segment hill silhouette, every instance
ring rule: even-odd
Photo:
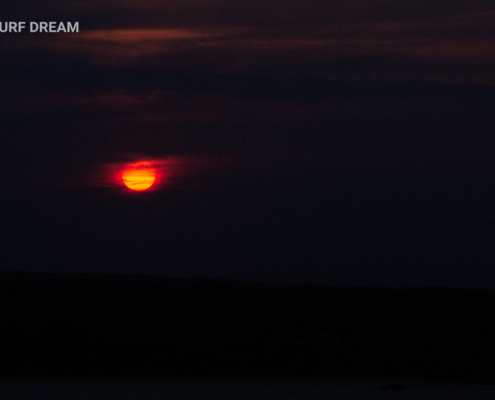
[[[119,377],[218,376],[378,376],[481,380],[490,376],[493,366],[494,347],[492,329],[494,320],[495,292],[447,288],[386,288],[264,284],[212,278],[185,278],[137,275],[54,274],[3,271],[0,275],[1,356],[0,373],[4,376],[62,376]],[[330,334],[341,343],[337,346],[314,342],[304,344],[294,339],[299,332]]]

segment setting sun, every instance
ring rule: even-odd
[[[123,182],[129,189],[139,191],[145,190],[149,188],[153,185],[156,176],[154,170],[148,162],[137,162],[139,163],[130,164],[126,166],[122,173],[122,178]]]

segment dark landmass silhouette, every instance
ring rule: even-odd
[[[0,376],[120,378],[150,377],[281,377],[304,376],[392,377],[439,379],[462,379],[472,382],[492,382],[495,362],[494,323],[495,291],[446,288],[385,288],[263,284],[211,278],[182,278],[136,275],[54,274],[3,271],[0,275]],[[301,332],[316,333],[308,342],[301,341]],[[339,345],[317,339],[328,337],[325,333],[340,341]]]

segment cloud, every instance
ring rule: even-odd
[[[302,27],[327,26],[334,23],[401,21],[489,11],[494,9],[493,1],[489,0],[438,0],[434,1],[416,0],[399,3],[393,0],[254,0],[250,1],[214,0],[172,0],[165,2],[157,0],[116,0],[68,2],[60,0],[48,0],[41,4],[34,0],[6,0],[2,4],[5,10],[2,15],[9,20],[74,20],[80,20],[85,29],[120,29],[124,28],[145,29],[217,27]]]
[[[170,154],[209,155],[232,153],[242,150],[255,154],[266,149],[292,152],[305,147],[333,149],[333,138],[346,138],[349,142],[364,135],[374,139],[400,135],[414,141],[419,136],[443,137],[453,135],[485,134],[492,121],[488,115],[493,107],[495,78],[495,15],[491,1],[417,1],[413,2],[371,1],[275,1],[257,0],[253,2],[209,1],[107,1],[71,2],[49,1],[42,4],[21,0],[7,3],[9,10],[3,20],[80,20],[81,32],[77,34],[24,34],[0,36],[0,102],[3,111],[0,121],[12,144],[4,152],[11,165],[16,165],[18,153],[24,156],[29,170],[58,167],[57,163],[96,164],[118,160],[131,149],[151,157],[164,157]],[[359,160],[361,156],[349,149],[350,159]]]
[[[409,20],[359,21],[288,27],[278,26],[161,28],[157,29],[117,29],[81,30],[80,34],[26,35],[10,36],[0,44],[4,54],[5,68],[38,63],[86,64],[118,68],[147,67],[167,71],[186,71],[200,73],[224,73],[236,74],[253,73],[279,75],[301,74],[330,77],[336,79],[380,79],[436,81],[450,83],[471,83],[495,85],[495,77],[491,72],[495,65],[495,11],[437,16]]]

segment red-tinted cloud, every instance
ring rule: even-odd
[[[148,29],[110,29],[90,30],[82,28],[79,34],[29,35],[8,36],[0,46],[15,57],[38,52],[62,56],[67,60],[84,60],[94,65],[118,67],[151,67],[171,71],[186,71],[224,73],[266,72],[283,75],[300,73],[330,77],[336,79],[380,79],[436,81],[454,83],[472,83],[494,85],[495,49],[495,11],[449,15],[437,15],[413,19],[377,21],[339,21],[326,24],[305,25],[292,28],[256,26],[226,27],[222,26]],[[29,62],[29,58],[23,58],[23,62]]]

